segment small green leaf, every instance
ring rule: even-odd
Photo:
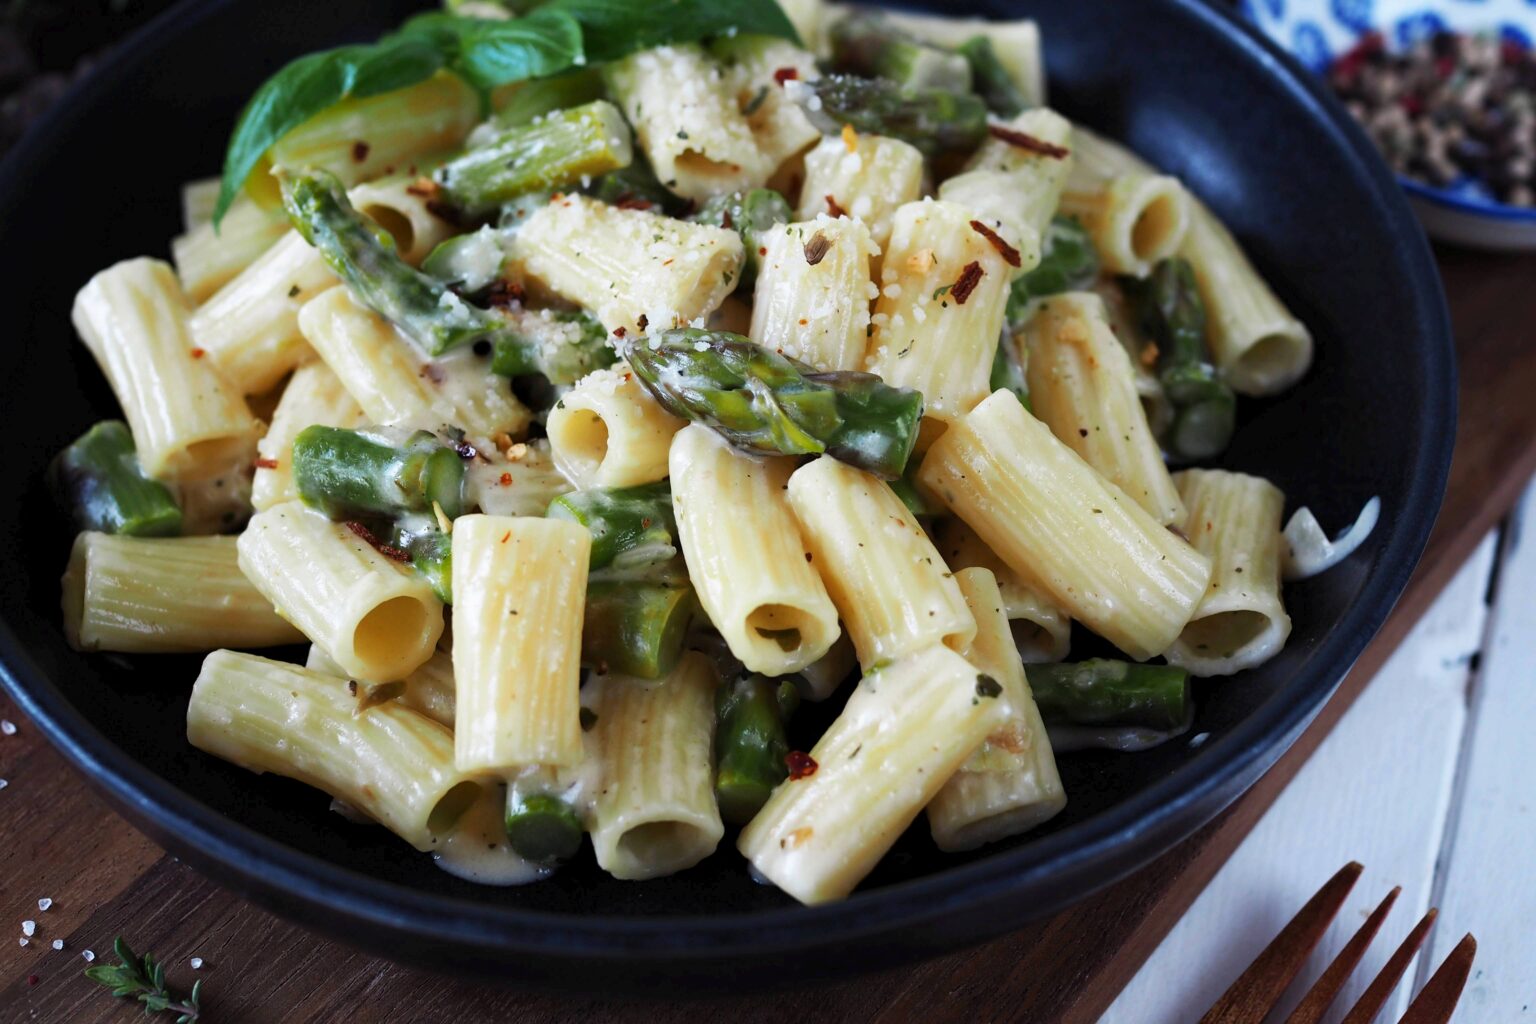
[[[780,37],[800,45],[800,40],[791,22],[774,0],[650,0],[641,4],[631,0],[552,0],[539,8],[540,12],[554,10],[571,15],[583,28],[588,60],[612,61],[637,51],[661,45],[695,42],[708,38],[733,34],[752,34]]]

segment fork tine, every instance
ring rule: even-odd
[[[1259,1024],[1278,1001],[1330,925],[1363,870],[1361,863],[1351,862],[1330,878],[1201,1019],[1200,1024]]]
[[[1287,1020],[1286,1024],[1315,1024],[1320,1021],[1356,967],[1381,927],[1401,892],[1399,885],[1393,888],[1318,979]]]
[[[1447,1024],[1455,1010],[1467,980],[1476,953],[1477,943],[1472,934],[1467,933],[1414,999],[1399,1024]]]
[[[1415,926],[1359,999],[1341,1024],[1372,1024],[1430,931],[1437,917],[1437,909],[1431,908]]]

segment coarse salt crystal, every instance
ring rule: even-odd
[[[201,957],[192,957],[189,961],[191,968],[195,970],[199,970],[203,967],[204,961]]]
[[[35,933],[36,927],[36,922],[32,920],[24,920],[21,924],[23,935],[30,937]]]
[[[55,939],[52,943],[52,948],[55,950],[62,950],[65,944],[62,939]]]
[[[89,949],[82,950],[82,957],[87,963],[94,961],[95,955],[93,951]]]
[[[15,735],[17,731],[17,726],[9,720],[0,720],[0,732],[8,736]]]
[[[40,911],[46,911],[50,909],[53,904],[53,899],[46,897],[44,897],[38,900],[38,907]]]

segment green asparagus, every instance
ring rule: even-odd
[[[461,294],[477,294],[483,292],[502,277],[502,270],[507,257],[506,241],[501,230],[486,224],[476,231],[450,237],[437,245],[422,262],[421,271]]]
[[[521,194],[542,189],[567,187],[584,179],[627,166],[633,157],[629,128],[617,108],[603,99],[577,107],[555,111],[526,124],[507,127],[483,144],[472,148],[441,166],[434,174],[448,203],[470,215],[480,215]]]
[[[1041,261],[1036,267],[1013,282],[1007,306],[1007,322],[1016,328],[1027,318],[1029,303],[1036,298],[1086,288],[1096,277],[1099,270],[1099,259],[1091,239],[1078,221],[1065,217],[1056,217],[1048,228]]]
[[[914,146],[930,158],[946,153],[972,150],[987,137],[987,105],[975,95],[931,89],[906,91],[891,81],[842,75],[828,75],[818,80],[804,83],[786,83],[786,94],[800,104],[813,124],[825,133],[834,133],[849,124],[858,132],[897,138]]]
[[[669,582],[648,582],[598,577],[589,580],[582,637],[582,662],[603,671],[649,679],[660,679],[668,674],[680,658],[697,609],[695,591],[685,575]]]
[[[922,42],[901,28],[879,11],[850,13],[836,22],[830,31],[831,63],[837,71],[862,77],[886,79],[908,90],[929,89],[968,94],[972,87],[972,66],[966,57]]]
[[[540,372],[556,383],[570,383],[607,359],[606,344],[567,347],[536,345],[523,336],[508,315],[471,305],[449,290],[446,285],[399,260],[389,235],[354,210],[338,180],[327,172],[311,171],[283,176],[284,201],[295,229],[320,251],[329,266],[348,284],[354,297],[395,324],[429,354],[438,355],[465,344],[488,339],[495,347],[521,353],[522,372]]]
[[[995,392],[999,390],[1010,390],[1017,396],[1026,409],[1031,409],[1024,368],[1019,357],[1019,345],[1014,341],[1011,331],[1006,329],[1000,339],[995,355],[989,383],[990,391]]]
[[[738,231],[747,255],[737,285],[737,290],[751,292],[762,262],[760,237],[764,231],[776,224],[788,224],[793,218],[790,206],[781,194],[771,189],[759,188],[717,196],[711,199],[689,219],[697,223],[709,224]]]
[[[549,518],[571,520],[587,528],[592,537],[589,568],[592,572],[613,569],[633,574],[667,562],[677,555],[677,529],[672,506],[670,484],[663,482],[618,489],[593,489],[561,495],[552,502],[547,513]]]
[[[1132,727],[1166,731],[1186,727],[1192,711],[1188,672],[1182,668],[1096,659],[1072,664],[1028,665],[1025,672],[1035,701],[1046,722],[1090,726]]]
[[[393,522],[391,545],[407,554],[412,565],[432,587],[438,598],[446,604],[452,605],[452,551],[451,534],[442,531],[435,518],[417,517],[401,517]]]
[[[1029,106],[1025,96],[997,56],[990,39],[979,34],[960,45],[956,50],[969,64],[974,91],[983,99],[990,110],[1002,117],[1012,119]]]
[[[582,191],[601,201],[611,204],[647,208],[672,216],[683,216],[690,205],[660,183],[643,152],[636,151],[633,159],[627,167],[607,173],[596,179]]]
[[[775,787],[789,775],[786,760],[789,749],[783,725],[798,693],[791,681],[770,679],[760,675],[749,675],[721,685],[716,696],[717,720],[715,746],[717,760],[715,790],[722,819],[733,824],[746,824],[762,807]]]
[[[890,481],[901,476],[914,446],[923,413],[923,396],[914,390],[890,387],[873,374],[853,372],[822,373],[729,332],[674,328],[629,346],[630,365],[646,389],[668,410],[681,417],[709,425],[737,447],[754,452],[793,455],[825,453]]]
[[[1210,363],[1206,343],[1206,312],[1192,267],[1186,260],[1176,257],[1160,262],[1145,281],[1122,278],[1124,290],[1135,306],[1141,326],[1158,348],[1157,370],[1165,392],[1176,412],[1162,439],[1171,456],[1187,461],[1211,458],[1225,450],[1235,429],[1236,402],[1235,395]]]
[[[301,498],[334,520],[393,517],[411,513],[433,513],[435,504],[450,520],[463,512],[465,467],[457,451],[428,431],[418,431],[399,446],[362,431],[316,425],[305,429],[294,439],[292,459],[294,482]]]
[[[506,311],[508,326],[494,339],[491,370],[498,375],[513,377],[541,373],[555,383],[571,383],[593,371],[611,365],[617,357],[608,343],[608,334],[596,317],[585,311],[560,311],[514,308]]]
[[[136,457],[135,443],[127,426],[121,421],[100,421],[60,453],[50,466],[49,477],[53,489],[70,513],[79,529],[143,537],[175,536],[181,533],[183,516],[171,491],[163,484],[144,475]]]
[[[502,129],[524,126],[548,114],[589,103],[603,98],[604,88],[600,73],[595,68],[583,68],[549,78],[522,82],[512,89],[492,119],[491,126]]]
[[[550,866],[568,859],[578,851],[585,830],[574,808],[560,797],[542,792],[524,793],[514,784],[508,788],[505,822],[509,847],[519,856],[537,865]]]

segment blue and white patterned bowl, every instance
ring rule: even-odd
[[[1244,14],[1265,34],[1321,75],[1336,57],[1350,50],[1361,36],[1378,30],[1392,47],[1407,46],[1438,31],[1494,32],[1529,49],[1536,43],[1536,0],[1239,0]],[[1442,189],[1399,177],[1411,203],[1429,235],[1439,240],[1481,248],[1536,250],[1536,209],[1509,206],[1495,201],[1473,181]]]

